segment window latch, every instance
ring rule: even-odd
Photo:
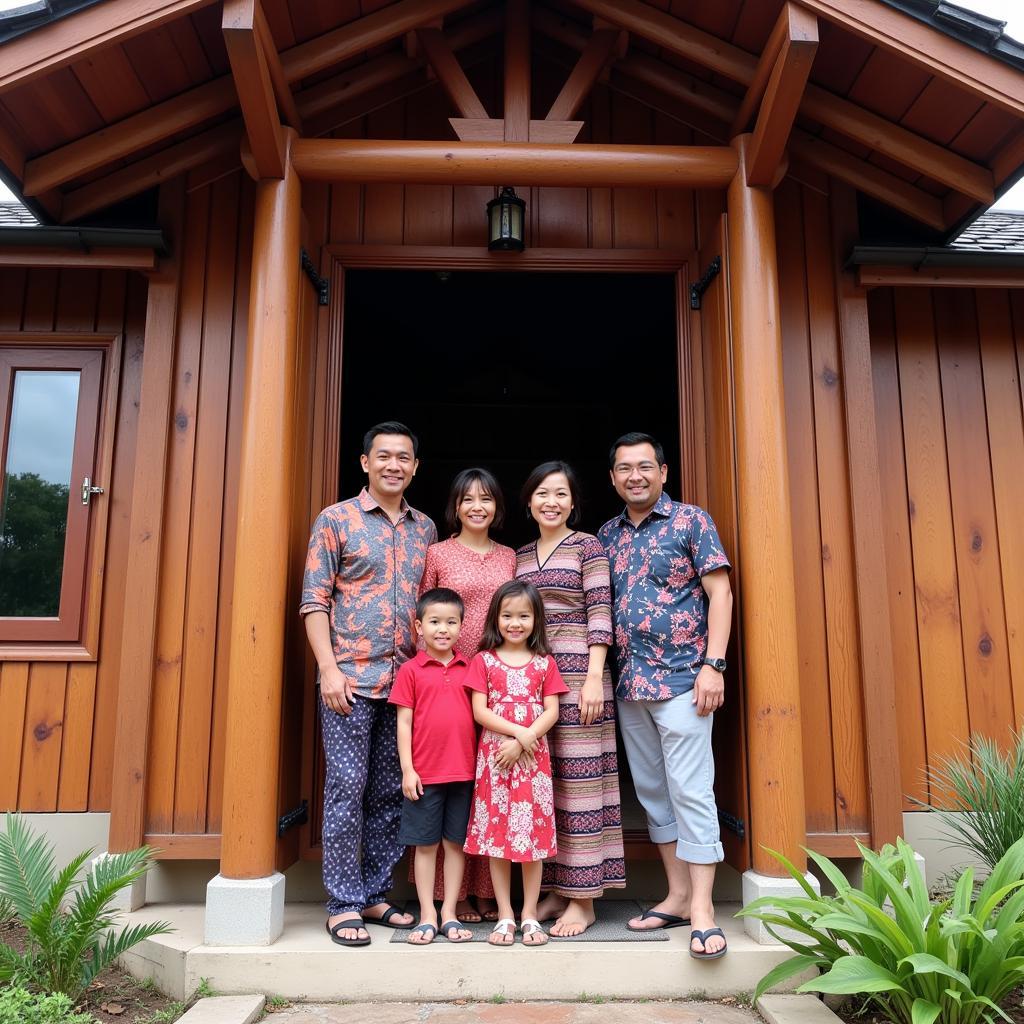
[[[83,480],[81,491],[82,506],[89,506],[93,494],[104,494],[104,487],[93,486],[90,477],[86,476]]]

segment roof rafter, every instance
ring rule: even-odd
[[[441,85],[463,118],[488,118],[487,111],[454,54],[441,31],[435,28],[417,29],[416,38]]]
[[[237,100],[231,75],[224,75],[27,162],[25,168],[23,191],[25,195],[36,195],[193,127],[231,109]],[[280,57],[285,77],[290,84],[317,73],[373,47],[400,37],[422,24],[464,6],[467,0],[400,0],[394,4],[285,51]]]
[[[612,58],[618,44],[621,33],[615,29],[598,29],[595,30],[566,81],[552,105],[547,115],[548,120],[570,119],[574,116],[594,86],[603,69]]]
[[[817,18],[792,2],[786,2],[778,19],[781,41],[777,55],[768,62],[763,57],[758,69],[759,76],[762,65],[771,65],[748,155],[747,180],[748,185],[769,186],[775,177],[783,156],[818,46]],[[734,121],[734,125],[741,120],[742,111]]]
[[[807,117],[987,205],[994,201],[993,175],[989,170],[816,85],[808,83],[800,107],[800,112]],[[757,60],[747,52],[639,0],[576,0],[578,6],[670,51],[749,87],[757,72]]]
[[[111,45],[123,42],[142,32],[155,28],[166,22],[189,14],[211,4],[215,0],[106,0],[106,2],[92,6],[51,22],[4,44],[3,49],[3,71],[0,75],[0,92],[28,83],[40,75],[47,74]]]

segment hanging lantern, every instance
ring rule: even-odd
[[[488,248],[493,251],[524,251],[523,241],[526,203],[517,196],[513,188],[507,186],[501,189],[500,195],[487,204],[487,212],[489,233]]]

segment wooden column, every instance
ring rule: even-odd
[[[288,549],[298,310],[301,184],[289,157],[294,130],[284,129],[288,150],[284,179],[259,181],[256,197],[243,420],[229,666],[221,868],[223,877],[240,879],[265,877],[274,873],[277,828],[280,731],[288,562]]]
[[[804,870],[806,830],[800,719],[795,584],[785,432],[782,352],[773,196],[771,189],[746,185],[750,134],[742,134],[732,141],[740,165],[727,193],[728,232],[736,420],[739,543],[743,566],[743,598],[742,619],[748,741],[751,833],[754,871],[778,877],[786,872],[764,849],[775,849]]]

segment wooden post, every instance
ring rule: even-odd
[[[739,166],[727,193],[730,292],[735,389],[739,543],[743,566],[743,600],[742,619],[748,743],[753,870],[764,875],[784,876],[784,868],[765,851],[766,847],[782,853],[804,871],[806,828],[800,717],[795,584],[785,432],[781,334],[773,200],[771,189],[746,185],[750,134],[733,139]]]
[[[301,186],[288,152],[283,180],[262,180],[257,187],[252,261],[239,489],[228,684],[221,875],[233,879],[263,878],[274,873],[277,832],[279,750],[286,607],[294,396],[297,341]],[[295,136],[293,129],[284,129],[288,151]]]

